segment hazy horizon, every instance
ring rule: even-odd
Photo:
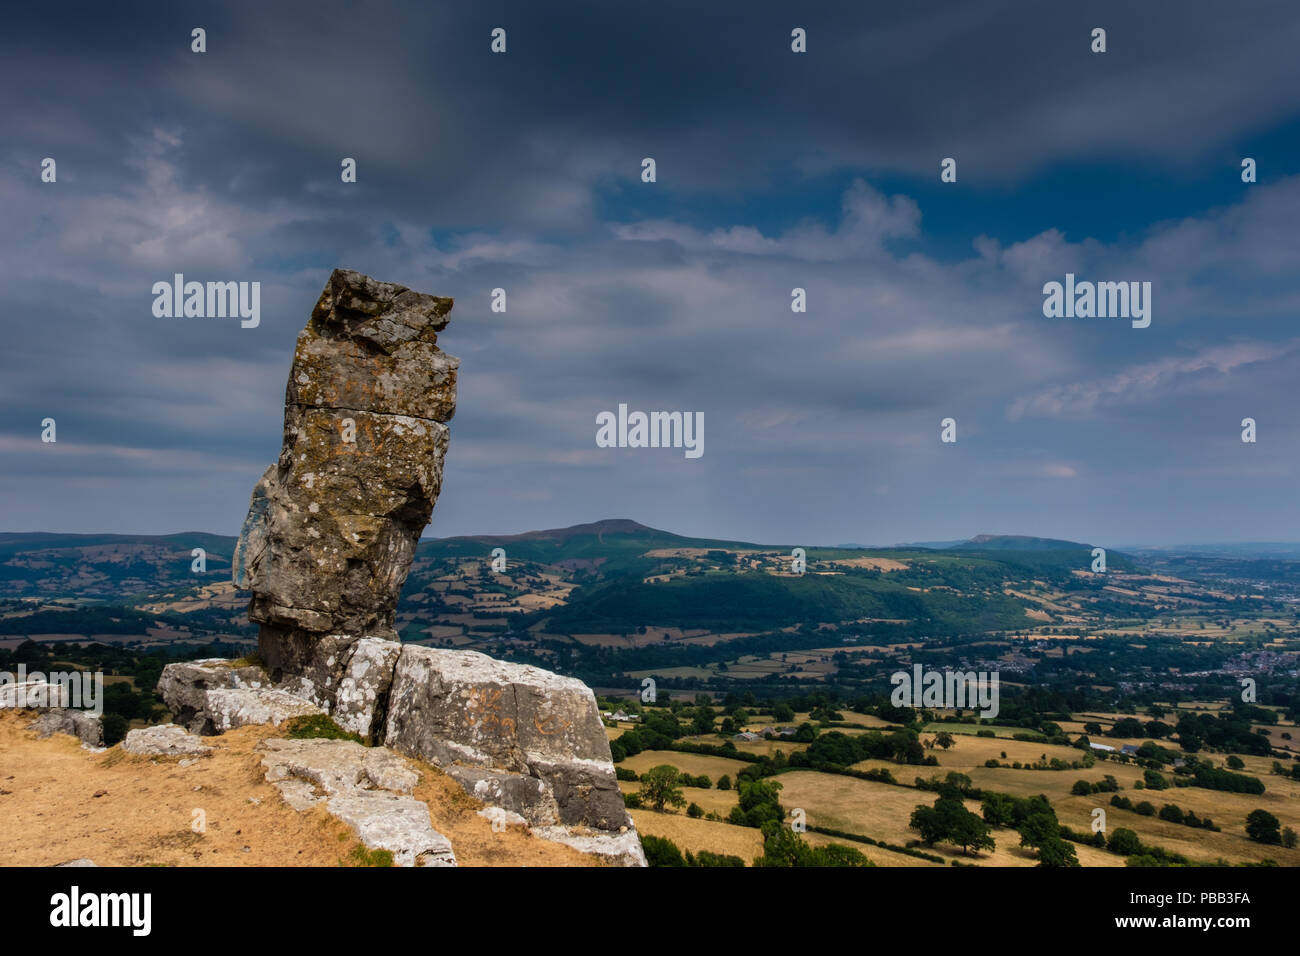
[[[1020,537],[1072,541],[1077,544],[1100,545],[1116,551],[1158,550],[1189,551],[1200,548],[1226,548],[1243,549],[1244,553],[1266,554],[1271,549],[1300,552],[1300,541],[1208,541],[1123,543],[1096,541],[1077,541],[1052,535],[1041,535],[1023,532],[978,532],[959,537],[888,542],[800,541],[777,542],[749,536],[725,536],[697,533],[687,529],[650,526],[634,518],[623,517],[596,519],[592,521],[557,527],[536,527],[519,530],[491,530],[452,535],[432,535],[426,530],[421,541],[463,537],[472,538],[512,537],[565,530],[579,526],[614,521],[631,521],[650,530],[664,532],[681,537],[753,544],[767,547],[798,546],[830,548],[884,549],[906,547],[943,547],[953,543],[966,542],[983,535],[995,537]],[[41,529],[19,531],[0,530],[0,536],[44,534],[70,536],[164,537],[191,534],[206,534],[236,538],[239,531],[208,531],[192,529],[154,533],[123,531],[76,532],[72,531],[54,532]]]

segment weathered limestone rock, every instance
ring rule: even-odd
[[[398,642],[364,637],[355,644],[339,684],[333,708],[333,715],[337,723],[344,729],[358,734],[368,741],[376,742],[384,736],[384,725],[393,675],[401,648]]]
[[[355,789],[380,789],[409,794],[419,781],[419,775],[402,756],[383,748],[367,748],[349,740],[269,738],[259,743],[258,749],[264,752],[263,763],[268,769],[268,780],[274,782],[292,777],[308,781],[328,795]]]
[[[83,743],[93,747],[103,747],[103,728],[101,716],[92,713],[74,709],[56,708],[43,713],[29,728],[36,731],[43,739],[54,733],[65,733],[79,738]]]
[[[326,712],[324,708],[296,694],[273,686],[262,669],[255,666],[232,667],[227,660],[208,659],[199,661],[173,663],[165,666],[156,689],[177,721],[194,733],[212,735],[249,724],[280,724],[292,717]]]
[[[177,756],[193,756],[209,753],[213,748],[202,743],[201,738],[174,724],[165,724],[130,730],[121,744],[122,749],[130,753],[140,755]]]
[[[432,828],[427,805],[410,795],[420,777],[402,757],[384,748],[367,748],[350,741],[317,739],[287,740],[270,738],[259,743],[268,782],[274,782],[290,805],[300,811],[323,802],[327,811],[350,825],[369,849],[390,849],[397,866],[456,866],[454,852],[447,838]]]
[[[519,814],[506,810],[499,806],[487,806],[476,812],[476,815],[484,819],[488,820],[495,832],[501,832],[510,827],[516,826],[527,829],[527,820]]]
[[[389,697],[384,745],[425,759],[444,770],[477,799],[523,817],[538,834],[551,839],[585,839],[587,852],[604,846],[604,857],[630,865],[644,865],[644,858],[615,777],[609,746],[592,691],[579,681],[529,666],[500,661],[479,653],[405,645],[400,652]]]
[[[648,865],[636,830],[630,826],[625,830],[614,832],[557,827],[536,827],[532,829],[534,835],[570,846],[581,852],[601,858],[612,865],[631,867],[644,867]]]
[[[261,744],[268,773],[292,807],[301,810],[326,800],[327,809],[354,827],[368,847],[391,849],[397,859],[420,865],[447,865],[451,851],[429,827],[427,809],[409,796],[417,776],[396,752],[425,759],[442,769],[507,825],[526,824],[535,835],[569,845],[618,865],[645,866],[639,840],[617,786],[608,744],[592,692],[582,683],[537,668],[499,661],[475,652],[442,650],[367,638],[350,646],[334,705],[334,717],[342,726],[388,745],[368,748],[346,741],[268,739]],[[275,723],[302,713],[321,713],[323,708],[274,685],[260,668],[213,660],[168,664],[159,682],[159,692],[178,719],[196,732],[217,733],[248,723]],[[137,745],[135,730],[126,749],[154,753],[189,753],[186,749]],[[149,730],[186,738],[180,726]]]
[[[437,332],[445,328],[453,300],[415,292],[350,271],[335,269],[299,339],[287,389],[282,453],[256,485],[232,564],[235,586],[253,591],[248,616],[260,624],[259,650],[273,681],[305,681],[293,689],[324,705],[332,700],[349,657],[348,646],[365,636],[396,638],[391,629],[397,601],[420,535],[429,520],[440,489],[449,422],[454,412],[457,360],[436,348]]]
[[[52,683],[42,680],[29,680],[19,683],[11,683],[7,682],[0,684],[0,709],[37,709],[70,707],[73,703],[70,690],[66,685],[59,683]]]

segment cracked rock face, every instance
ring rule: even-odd
[[[257,483],[235,553],[232,576],[237,587],[253,591],[248,616],[260,625],[259,649],[273,681],[303,680],[294,690],[325,706],[332,701],[349,655],[348,642],[367,637],[395,639],[392,627],[396,604],[422,530],[428,524],[440,489],[449,422],[454,412],[458,360],[437,349],[437,333],[446,326],[453,300],[421,293],[346,270],[335,270],[299,337],[287,387],[282,453]]]
[[[401,651],[401,645],[394,641],[363,638],[355,643],[334,697],[333,717],[344,730],[356,733],[372,742],[379,742],[384,734],[383,722],[386,714],[394,671]]]
[[[533,826],[581,826],[606,833],[632,827],[614,774],[609,745],[592,690],[579,681],[534,667],[496,660],[480,653],[406,645],[399,656],[390,691],[385,742],[388,747],[419,756],[444,769],[476,798],[524,817]]]

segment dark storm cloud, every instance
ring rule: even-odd
[[[344,4],[188,5],[182,10],[142,4],[76,6],[61,15],[24,7],[6,32],[7,119],[18,143],[57,145],[84,155],[86,177],[112,180],[120,173],[124,141],[145,122],[188,127],[187,156],[179,171],[185,188],[220,188],[245,201],[339,195],[336,164],[344,154],[359,158],[366,210],[408,211],[450,230],[514,224],[560,228],[589,214],[592,185],[634,179],[643,155],[655,155],[678,188],[722,190],[761,184],[777,162],[929,174],[941,155],[959,155],[972,176],[1007,178],[1056,159],[1103,152],[1185,163],[1251,129],[1295,115],[1294,52],[1300,40],[1300,9],[1290,2],[1046,4],[1024,0],[972,4],[953,1],[898,5],[820,4],[794,11],[779,3],[716,4],[660,3],[641,9],[609,4]],[[1087,39],[1093,26],[1107,27],[1111,48],[1104,58],[1090,54]],[[190,55],[186,39],[194,24],[208,29],[209,53]],[[791,56],[788,36],[793,25],[809,30],[810,54]],[[507,27],[511,47],[504,58],[488,53],[489,31]]]
[[[1295,119],[1300,9],[1290,3],[919,3],[898,5],[509,4],[114,5],[15,11],[0,44],[0,188],[6,346],[0,390],[3,528],[235,531],[254,480],[278,450],[284,381],[294,341],[331,267],[342,265],[458,299],[443,346],[463,359],[460,402],[435,533],[510,531],[624,515],[682,531],[795,542],[943,538],[993,529],[1091,538],[1152,534],[1171,539],[1195,515],[1194,537],[1260,537],[1287,526],[1300,435],[1290,426],[1287,378],[1296,372],[1298,180],[1272,176],[1220,209],[1190,192],[1177,221],[1127,220],[1113,243],[1080,238],[1068,222],[1006,242],[957,234],[958,261],[928,255],[934,202],[872,185],[873,177],[935,180],[940,156],[960,155],[963,189],[1001,191],[1008,219],[1020,212],[1015,183],[1061,162],[1089,162],[1121,184],[1134,162],[1174,174],[1200,162],[1234,167],[1239,138]],[[1151,330],[1044,320],[1040,286],[1068,271],[1154,281],[1157,313]],[[618,405],[705,412],[704,458],[595,448],[595,415]],[[262,325],[152,317],[150,285],[179,271],[191,278],[262,281]],[[848,170],[835,202],[779,229],[762,225],[767,209],[791,204],[790,181]],[[1237,476],[1249,493],[1234,516],[1205,516]],[[1242,449],[1235,422],[1254,414],[1271,443]],[[960,444],[939,446],[938,421],[958,417]],[[744,196],[741,213],[708,214],[713,198]],[[1110,31],[1106,57],[1087,52],[1093,25]],[[41,157],[58,157],[59,183],[38,182]],[[789,53],[791,27],[808,29],[810,54]],[[508,29],[509,54],[487,52],[493,27]],[[658,159],[660,182],[639,183],[641,157]],[[58,445],[39,444],[39,421],[58,419]],[[358,159],[359,183],[339,183],[342,157]],[[790,313],[790,289],[807,288],[809,313]],[[208,53],[189,53],[191,27],[207,29]],[[487,308],[494,287],[509,290],[507,314]]]

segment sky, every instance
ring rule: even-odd
[[[873,3],[313,3],[21,5],[0,33],[0,531],[237,533],[254,483],[280,451],[284,389],[296,337],[336,266],[457,300],[438,346],[461,359],[459,401],[430,535],[511,533],[620,517],[683,534],[786,544],[892,543],[1010,532],[1118,545],[1298,540],[1300,299],[1300,6],[1289,0],[1044,3],[1034,0]],[[261,282],[261,322],[154,316],[152,286],[178,272],[189,280]],[[1070,273],[1089,281],[1150,282],[1151,320],[1045,317],[1043,286]],[[596,415],[618,409],[702,413],[705,450],[597,447]],[[357,182],[341,182],[343,158],[356,159]],[[492,312],[492,289],[506,289],[507,312]],[[940,181],[943,159],[956,159],[956,182]],[[206,53],[191,51],[193,28],[206,30]],[[791,51],[793,29],[806,30],[806,53]],[[792,312],[792,289],[805,289],[807,311]],[[43,419],[56,419],[56,442],[41,441]],[[42,159],[56,160],[56,182],[42,182]],[[940,441],[945,418],[956,420],[956,442]],[[1256,182],[1241,181],[1245,157],[1256,160]],[[1241,441],[1245,417],[1256,420],[1256,442]],[[1096,27],[1106,30],[1106,53],[1091,51]],[[506,52],[491,51],[495,28],[506,30]]]

